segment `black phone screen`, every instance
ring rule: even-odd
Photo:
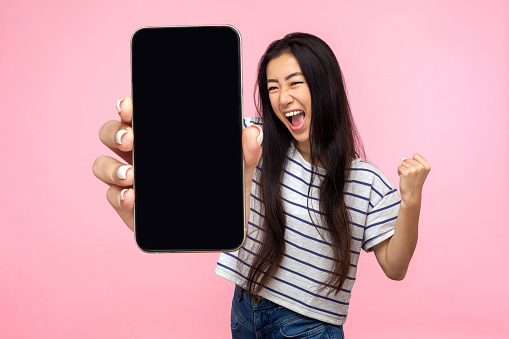
[[[237,249],[244,242],[244,175],[241,138],[242,130],[241,45],[239,32],[231,26],[188,26],[184,27],[153,27],[141,28],[132,35],[131,52],[134,143],[133,152],[135,203],[135,239],[141,249],[148,252],[179,252],[228,251]]]

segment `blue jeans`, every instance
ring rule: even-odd
[[[231,312],[231,327],[233,339],[248,339],[252,338],[263,339],[297,338],[320,339],[344,339],[344,335],[342,326],[334,325],[310,318],[289,310],[270,301],[257,296],[253,297],[246,291],[240,287],[236,285]]]

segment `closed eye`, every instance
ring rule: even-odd
[[[275,86],[271,86],[273,87],[269,87],[268,90],[269,92],[278,88]]]
[[[295,81],[297,82],[292,82],[291,85],[292,86],[299,84],[302,84],[304,82],[302,81]]]

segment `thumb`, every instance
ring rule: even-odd
[[[261,144],[263,139],[263,133],[261,128],[257,125],[252,125],[244,129],[242,136],[242,142],[244,161],[246,169],[250,168],[254,168],[257,164],[261,156],[262,152]]]

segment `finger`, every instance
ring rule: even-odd
[[[93,172],[96,177],[100,180],[109,185],[114,185],[126,187],[129,187],[133,185],[134,177],[134,171],[131,165],[126,165],[120,162],[115,159],[108,156],[101,156],[97,158],[93,165]]]
[[[430,164],[420,155],[421,154],[416,153],[413,155],[413,159],[417,161],[421,164],[429,171],[431,168]]]
[[[113,185],[107,190],[106,196],[109,202],[113,207],[127,226],[133,231],[134,229],[134,204],[135,196],[133,188],[127,189]]]
[[[117,101],[117,110],[123,123],[127,124],[132,126],[132,115],[133,109],[132,100],[130,96],[127,96]]]
[[[130,164],[132,164],[132,152],[134,137],[133,131],[130,125],[125,124],[114,120],[106,122],[100,129],[99,134],[100,141],[104,144],[123,159],[125,161]]]
[[[406,175],[408,173],[408,169],[405,167],[401,165],[402,166],[398,166],[397,171],[398,175],[401,177],[402,175]]]
[[[417,161],[416,160],[407,158],[402,161],[401,166],[406,167],[404,168],[408,168],[417,167],[421,165],[421,164]]]

